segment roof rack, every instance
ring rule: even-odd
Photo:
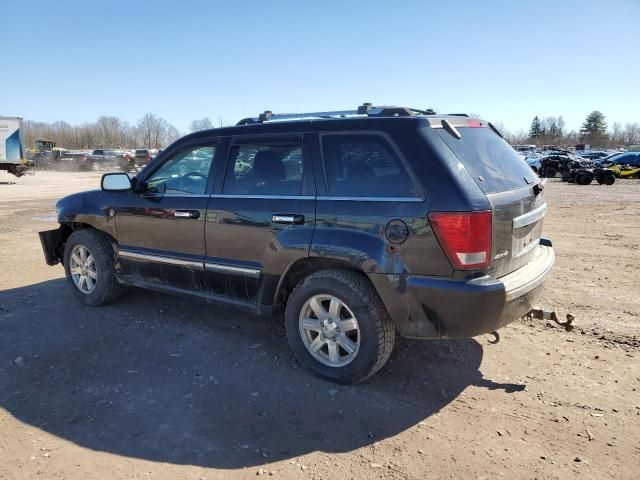
[[[423,110],[407,107],[385,106],[374,106],[370,103],[364,103],[355,110],[296,113],[274,114],[271,110],[266,110],[257,117],[251,117],[240,120],[236,125],[243,125],[263,123],[269,121],[279,121],[309,119],[319,119],[342,118],[356,117],[360,116],[375,117],[409,116],[422,115],[434,115],[435,111],[431,109]]]

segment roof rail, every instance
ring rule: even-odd
[[[364,103],[355,110],[333,111],[297,113],[274,114],[271,110],[266,110],[257,117],[251,117],[240,120],[236,125],[244,125],[262,123],[269,121],[284,121],[289,120],[312,119],[344,118],[361,116],[376,117],[406,116],[423,115],[432,115],[436,113],[431,109],[423,110],[407,107],[383,106],[373,106],[372,103]]]

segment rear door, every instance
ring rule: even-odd
[[[318,149],[323,162],[317,162],[316,174],[318,193],[316,225],[311,254],[341,260],[357,266],[365,272],[399,274],[427,271],[434,275],[450,275],[451,268],[447,261],[433,249],[439,247],[437,243],[425,241],[429,234],[425,194],[408,164],[407,159],[398,145],[405,144],[400,136],[397,141],[383,131],[342,131],[320,133]],[[412,130],[407,136],[415,135]]]
[[[498,277],[511,272],[525,264],[532,256],[542,234],[543,219],[546,213],[546,206],[540,180],[523,159],[511,148],[509,144],[483,122],[473,119],[461,119],[454,126],[459,134],[459,138],[440,124],[432,125],[440,137],[453,152],[472,177],[478,186],[487,197],[492,207],[493,236],[492,241],[492,264],[488,272]]]
[[[234,297],[242,301],[269,304],[280,276],[293,262],[308,255],[315,224],[315,191],[307,137],[303,135],[240,136],[230,139],[224,183],[210,201],[207,213],[205,268],[208,288],[214,293]]]

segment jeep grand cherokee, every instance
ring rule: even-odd
[[[438,115],[416,109],[365,105],[354,111],[277,115],[267,112],[233,126],[186,135],[161,153],[132,179],[125,173],[104,174],[100,190],[71,195],[57,202],[59,229],[39,233],[48,265],[62,263],[71,288],[82,303],[98,307],[115,299],[124,284],[246,307],[259,314],[283,314],[289,343],[299,362],[324,378],[343,383],[362,381],[383,367],[393,349],[395,334],[415,338],[467,337],[495,331],[532,310],[555,259],[550,241],[541,238],[546,205],[538,177],[490,123],[463,115]]]

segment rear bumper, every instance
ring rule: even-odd
[[[124,159],[95,159],[90,161],[89,159],[88,166],[92,168],[96,168],[100,170],[109,171],[116,171],[125,168],[134,167],[134,162]]]
[[[378,279],[378,283],[388,283],[400,297],[400,304],[395,301],[385,302],[401,335],[412,338],[470,337],[494,331],[525,315],[532,310],[543,291],[545,281],[555,262],[555,257],[552,247],[540,245],[536,249],[534,257],[526,264],[517,270],[503,277],[497,279],[487,276],[465,281],[453,280],[413,275],[401,276],[391,276],[382,282]],[[386,293],[381,293],[384,301],[392,292],[387,289]]]

